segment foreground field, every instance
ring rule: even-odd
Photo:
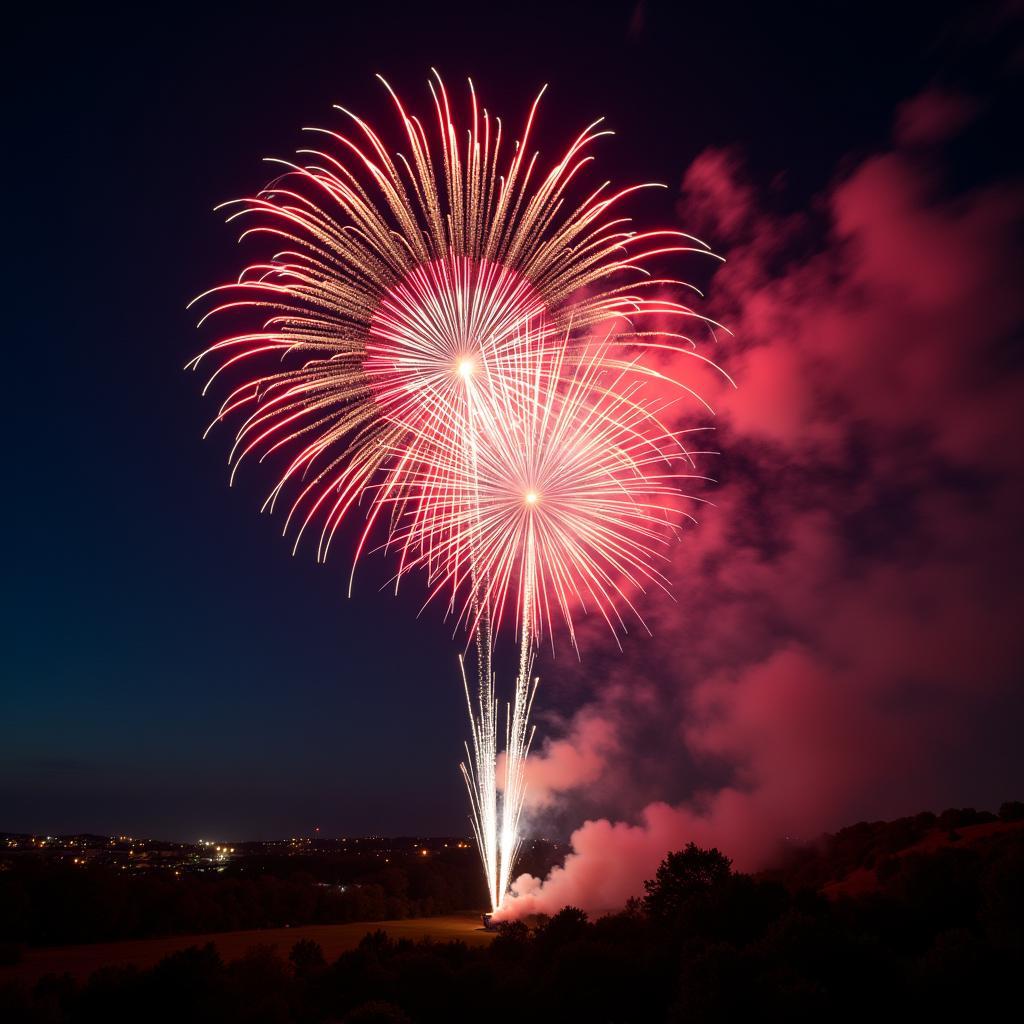
[[[315,925],[178,936],[26,950],[20,964],[10,967],[0,967],[0,985],[16,978],[30,982],[48,973],[69,974],[81,980],[101,967],[134,965],[144,969],[153,966],[169,954],[188,947],[213,943],[224,961],[236,960],[253,947],[273,946],[284,957],[299,940],[312,940],[320,945],[327,960],[331,961],[344,952],[355,948],[368,932],[382,929],[393,939],[432,939],[443,942],[460,940],[470,945],[487,944],[494,935],[482,929],[480,915],[463,914],[440,917],[330,925]]]

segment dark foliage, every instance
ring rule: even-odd
[[[858,898],[826,899],[820,892],[736,873],[721,852],[690,847],[666,857],[641,901],[633,901],[622,913],[594,920],[572,906],[530,928],[520,921],[503,926],[489,947],[390,940],[383,931],[370,932],[357,948],[328,965],[315,943],[297,942],[287,962],[258,947],[236,963],[224,964],[212,946],[178,952],[148,972],[113,968],[95,973],[84,985],[51,975],[30,988],[0,989],[0,1018],[13,1024],[79,1024],[136,1019],[226,1024],[314,1024],[336,1022],[395,1024],[441,1020],[655,1022],[725,1022],[745,1019],[803,1021],[905,1018],[935,1020],[984,1018],[997,1006],[1014,1006],[1024,951],[1024,828],[996,831],[987,841],[889,857],[877,890]],[[866,845],[859,825],[838,848],[885,849],[877,835]]]
[[[298,857],[257,855],[240,858],[216,874],[160,869],[126,871],[113,864],[78,865],[31,857],[0,860],[0,966],[16,962],[25,946],[68,944],[273,927],[369,921],[443,915],[483,905],[487,896],[473,849],[435,850],[423,858],[416,849],[395,852],[390,863],[380,861],[380,853],[326,853]],[[544,876],[563,857],[551,844],[533,843],[523,853],[520,870]]]
[[[1002,804],[998,815],[972,808],[949,808],[937,815],[928,811],[912,816],[888,821],[860,822],[823,837],[820,842],[791,850],[781,867],[763,875],[783,882],[791,890],[804,887],[816,888],[845,877],[859,868],[883,872],[888,869],[887,863],[893,856],[904,852],[939,832],[950,842],[960,842],[964,828],[1001,822],[1008,823],[1024,819],[1024,803],[1013,801]]]
[[[1000,820],[1007,822],[1014,822],[1024,820],[1024,802],[1020,801],[1007,801],[1000,806],[999,813]]]
[[[26,861],[0,873],[0,961],[14,957],[15,944],[52,945],[305,924],[379,920],[447,914],[483,903],[484,895],[475,865],[470,859],[438,856],[391,866],[349,872],[345,883],[323,881],[323,866],[292,861],[224,875],[175,875],[167,870],[130,875],[108,867],[82,867]]]
[[[732,877],[731,860],[714,848],[704,851],[690,842],[683,851],[669,853],[659,867],[655,879],[644,882],[646,894],[643,903],[644,909],[655,918],[665,921],[683,919],[692,908],[704,902],[711,894],[721,891]]]

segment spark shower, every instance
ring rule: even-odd
[[[666,548],[685,517],[683,481],[699,477],[686,430],[673,429],[665,413],[682,399],[706,405],[694,389],[658,368],[668,358],[684,355],[715,369],[686,332],[693,325],[712,338],[717,326],[678,298],[693,286],[653,272],[652,263],[684,252],[713,256],[706,243],[675,230],[635,231],[623,208],[643,184],[619,189],[590,181],[593,143],[608,132],[594,121],[548,166],[531,147],[540,91],[518,139],[509,141],[501,121],[480,106],[471,82],[463,122],[455,114],[441,78],[434,72],[431,115],[424,121],[408,111],[385,81],[401,127],[401,150],[392,152],[370,124],[340,106],[341,129],[309,128],[311,144],[293,161],[273,160],[280,172],[259,194],[220,206],[258,253],[235,279],[194,299],[204,310],[198,326],[221,325],[216,339],[187,365],[214,367],[203,392],[224,378],[226,396],[209,430],[228,420],[236,425],[229,460],[232,480],[246,460],[279,466],[263,510],[283,509],[283,530],[297,548],[308,533],[323,561],[342,522],[361,515],[348,587],[362,553],[379,548],[394,557],[394,586],[411,573],[425,581],[427,602],[439,601],[467,637],[460,664],[471,722],[463,773],[492,909],[499,909],[510,885],[519,845],[538,645],[562,627],[578,653],[575,617],[596,611],[617,635],[645,588],[668,586]],[[517,639],[518,657],[509,700],[500,700],[494,658],[503,626]]]

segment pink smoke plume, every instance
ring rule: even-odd
[[[942,149],[981,107],[968,97],[930,91],[905,104],[896,114],[893,150],[863,159],[802,214],[773,213],[731,151],[706,151],[689,167],[682,184],[681,208],[730,259],[712,283],[713,314],[736,330],[737,342],[723,355],[741,390],[718,396],[720,444],[716,506],[675,550],[676,603],[650,594],[644,609],[655,638],[629,640],[625,653],[583,666],[600,684],[561,738],[541,748],[530,768],[531,810],[536,817],[580,807],[621,818],[592,817],[573,832],[568,860],[543,880],[521,876],[505,913],[513,916],[575,904],[591,911],[615,909],[641,889],[666,853],[690,841],[722,848],[742,870],[764,867],[788,839],[810,838],[863,816],[881,817],[959,803],[991,804],[1008,796],[998,788],[1022,773],[1013,700],[1022,651],[1018,612],[1024,592],[1019,542],[1024,461],[1019,440],[1024,370],[1012,347],[1024,321],[1023,187],[1005,183],[950,197],[938,172]]]

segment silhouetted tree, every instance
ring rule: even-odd
[[[303,939],[294,944],[289,955],[289,960],[292,964],[297,976],[308,976],[316,973],[326,968],[326,963],[321,945],[310,939]]]
[[[814,855],[813,870],[829,878],[842,866],[877,857],[879,886],[862,895],[837,897],[832,890],[786,888],[781,874],[772,879],[735,872],[721,852],[690,846],[668,855],[646,887],[646,897],[621,912],[592,920],[572,906],[530,927],[522,921],[504,924],[488,946],[391,939],[380,929],[328,966],[315,942],[297,942],[286,960],[271,948],[255,948],[240,960],[224,965],[211,945],[176,953],[151,970],[117,968],[98,971],[84,983],[53,974],[31,985],[0,985],[0,1019],[5,1024],[92,1024],[144,1018],[147,1024],[387,1024],[485,1018],[489,1024],[520,1024],[525,1009],[536,1024],[582,1020],[636,1024],[675,1020],[698,1024],[749,1019],[800,1021],[889,1019],[1001,1019],[995,1008],[1014,1005],[1024,947],[1024,829],[1011,825],[969,834],[955,847],[916,844],[921,829],[942,837],[937,821],[918,816],[891,823],[861,823],[830,837]],[[267,893],[280,914],[295,906],[279,892],[238,882],[240,892]],[[432,899],[422,876],[412,873],[409,900]],[[364,885],[386,900],[385,880]],[[792,870],[805,879],[810,861],[804,858]]]
[[[589,923],[587,914],[580,909],[572,906],[566,906],[547,921],[543,926],[538,929],[537,938],[542,945],[550,945],[559,946],[580,938],[586,933]]]
[[[1008,801],[1001,804],[998,814],[1000,820],[1008,822],[1014,822],[1024,820],[1024,802],[1018,801]]]
[[[670,852],[658,867],[655,879],[643,882],[646,893],[643,902],[645,910],[656,919],[667,920],[677,917],[694,897],[704,895],[725,883],[731,876],[731,861],[716,848],[707,850],[699,848],[693,843],[689,843],[682,851]]]

